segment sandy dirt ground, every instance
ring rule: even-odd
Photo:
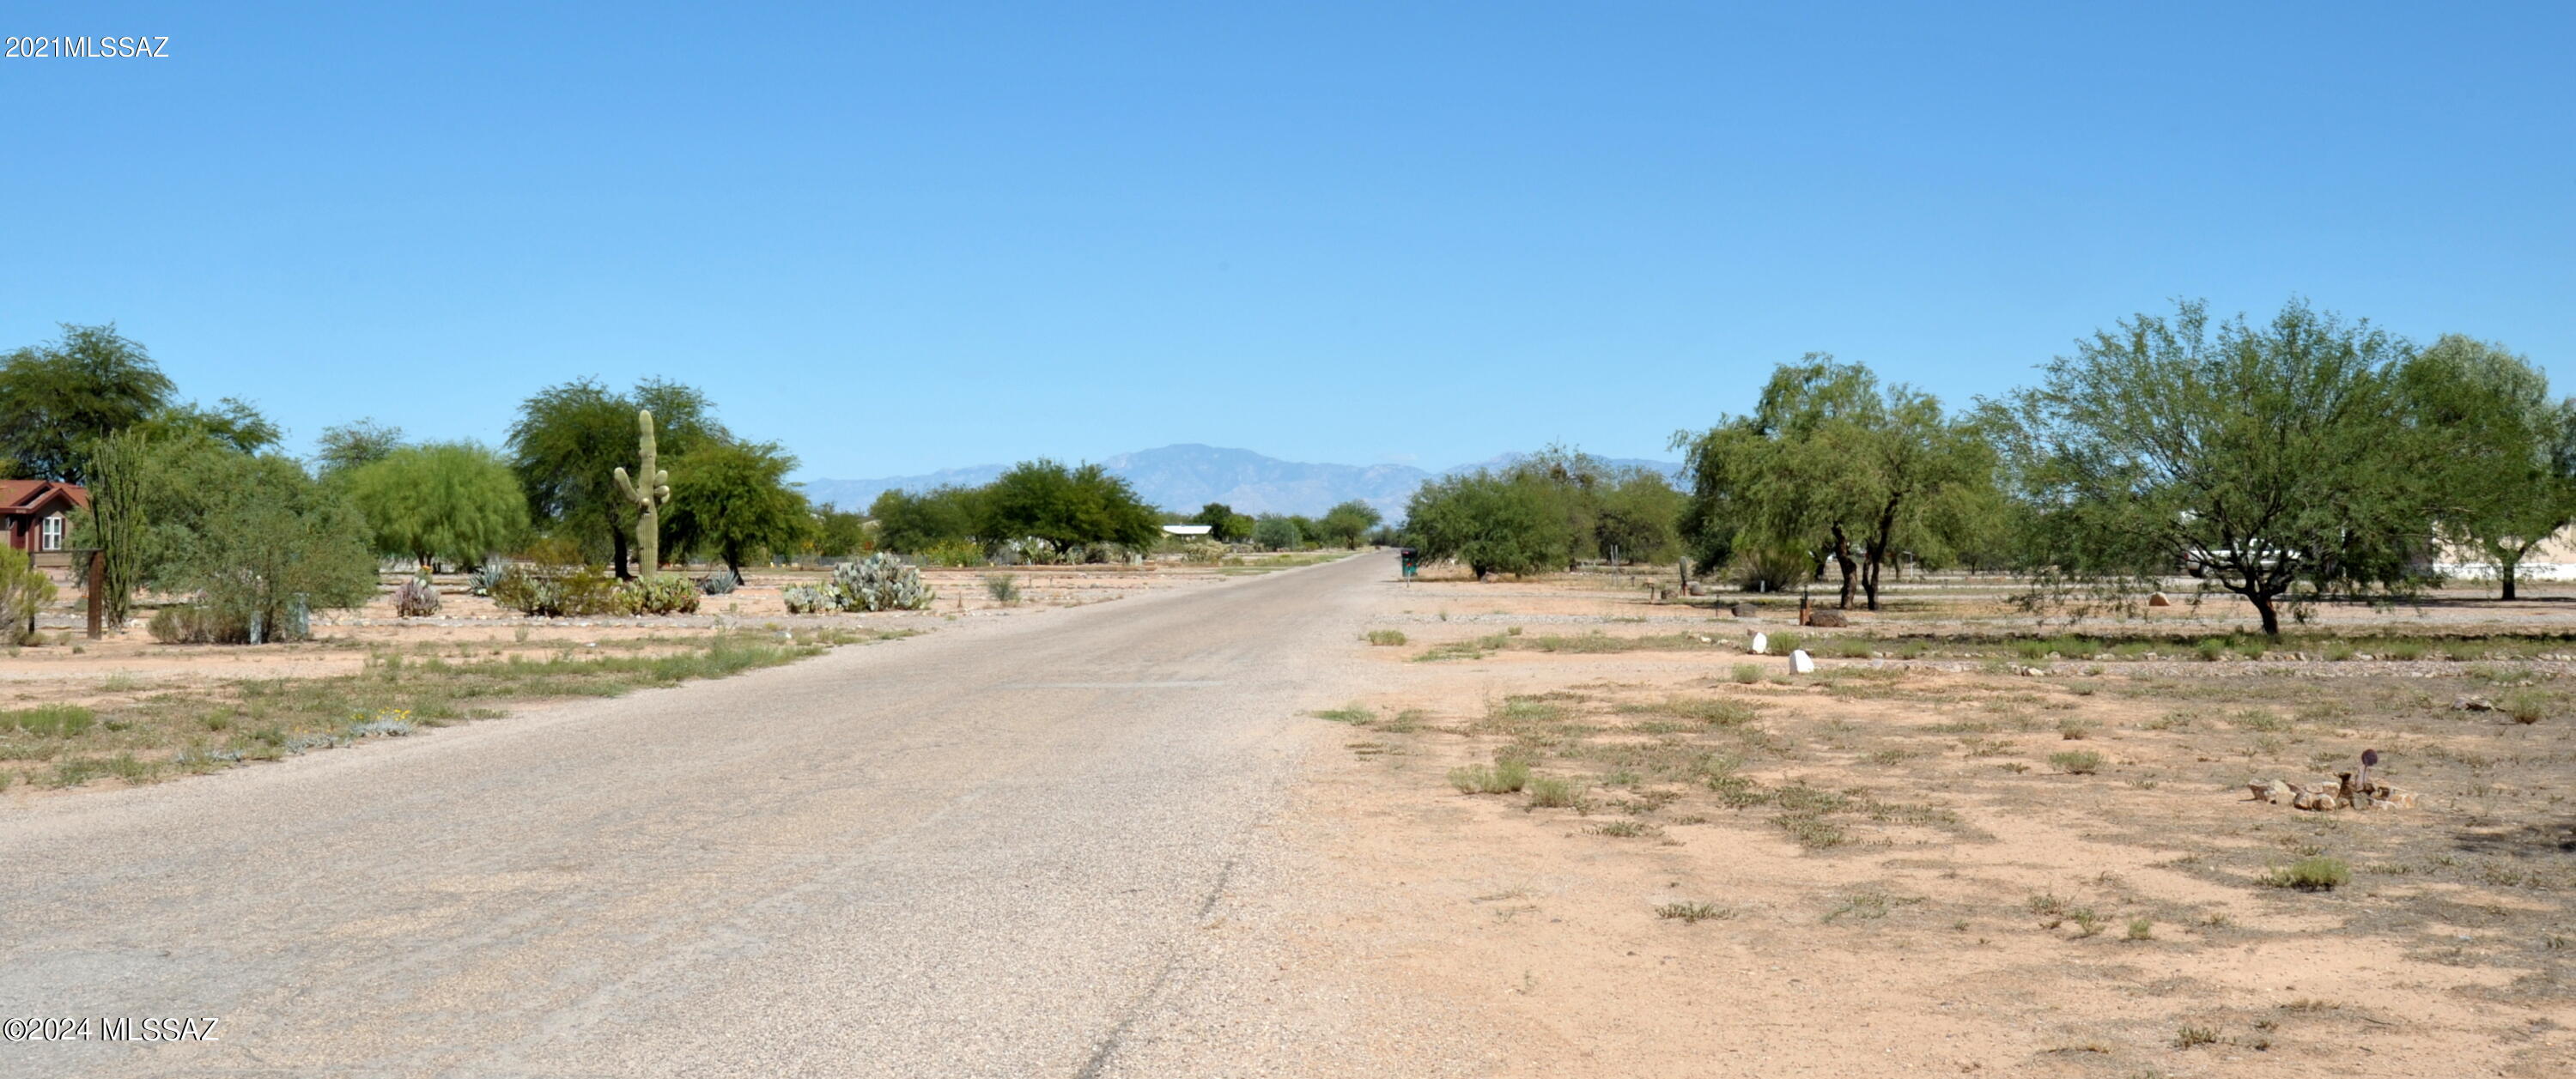
[[[1300,887],[1274,909],[1278,999],[1401,999],[1476,1051],[1419,1064],[1419,1074],[1595,1076],[2391,1076],[2576,1074],[2576,809],[2564,664],[2548,661],[2057,663],[1825,660],[1817,676],[1790,676],[1784,658],[1743,654],[1750,629],[1795,632],[1787,606],[1751,625],[1646,602],[1642,580],[1595,577],[1481,584],[1455,580],[1382,586],[1375,626],[1406,633],[1406,645],[1369,648],[1378,688],[1316,723],[1312,772],[1283,828],[1304,861]],[[2318,624],[2360,632],[2566,631],[2564,596],[2481,606],[2466,592],[2414,608],[2321,610]],[[2416,809],[2309,813],[2247,799],[2249,779],[2329,776],[2370,747],[2384,755],[2380,776],[2420,795]],[[2033,632],[1991,588],[1915,586],[1861,632]],[[1449,775],[1515,757],[1571,785],[1575,806],[1538,808],[1528,794],[1461,794]],[[1540,633],[1675,634],[1707,635],[1707,648],[1605,652],[1524,650]],[[2318,892],[2266,885],[2267,875],[2309,854],[2346,859],[2350,883]],[[2225,633],[2251,610],[2163,608],[2129,631]],[[2549,715],[2528,725],[2458,699],[2509,692],[2541,694]],[[1425,661],[1438,645],[1512,634],[1482,657]],[[2080,751],[2100,755],[2089,775],[2052,763]]]

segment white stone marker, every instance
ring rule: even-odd
[[[1803,649],[1793,650],[1790,656],[1792,673],[1797,674],[1810,674],[1816,670],[1816,666],[1810,655]]]
[[[1749,650],[1751,654],[1760,655],[1767,654],[1768,642],[1767,635],[1757,631],[1752,634]]]

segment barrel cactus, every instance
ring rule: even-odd
[[[935,591],[925,584],[918,570],[883,552],[878,552],[861,559],[836,566],[834,584],[847,609],[865,611],[926,609],[936,597]]]

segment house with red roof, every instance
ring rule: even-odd
[[[89,504],[89,495],[83,486],[46,480],[10,479],[0,481],[0,534],[11,548],[31,553],[37,567],[70,568],[68,540],[71,514]]]

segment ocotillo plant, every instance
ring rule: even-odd
[[[657,450],[652,413],[648,410],[638,410],[640,467],[638,474],[646,479],[640,484],[631,479],[623,467],[614,470],[615,480],[623,496],[638,507],[639,515],[636,533],[638,553],[638,577],[649,581],[658,571],[658,506],[668,502],[670,497],[668,472],[657,468]]]

